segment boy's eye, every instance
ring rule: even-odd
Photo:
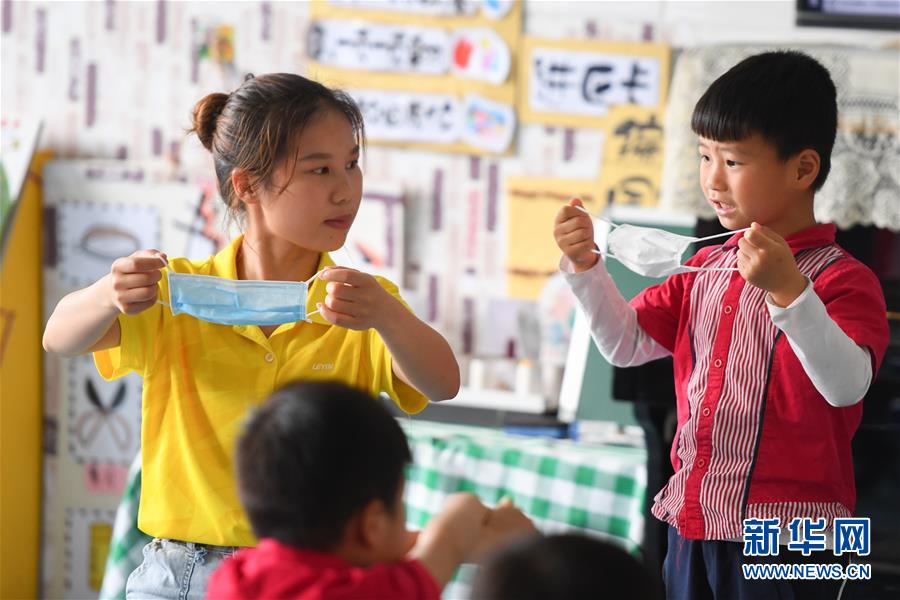
[[[738,163],[732,160],[726,160],[726,165],[730,167],[733,167],[738,165]]]
[[[350,161],[347,165],[347,169],[349,170],[355,168],[358,164],[358,159],[357,159]]]
[[[327,174],[329,171],[328,167],[320,167],[311,171],[315,174]]]
[[[710,159],[708,155],[701,154],[700,157],[701,161],[703,161],[708,162]]]

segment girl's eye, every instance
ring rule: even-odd
[[[347,165],[347,169],[350,170],[356,168],[358,164],[358,160],[352,160],[354,161],[350,161]]]
[[[739,164],[732,160],[726,160],[726,165],[730,167],[733,167],[738,165]]]
[[[701,162],[709,162],[710,159],[708,155],[702,155],[701,153],[700,158]]]
[[[327,174],[329,171],[328,167],[322,167],[312,170],[313,173],[322,175],[323,174]]]

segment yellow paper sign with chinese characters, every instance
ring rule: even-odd
[[[605,204],[621,204],[641,206],[655,206],[658,202],[663,163],[664,135],[662,113],[655,109],[644,109],[634,106],[621,106],[610,111],[604,146],[602,163],[600,167],[600,180],[599,189]]]
[[[602,207],[596,181],[524,177],[512,177],[505,180],[505,190],[507,213],[507,285],[509,297],[532,300],[537,299],[548,277],[557,272],[561,254],[553,236],[554,222],[558,211],[573,198],[580,198],[589,211],[596,212]]]

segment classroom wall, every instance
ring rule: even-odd
[[[199,31],[218,24],[238,25],[235,46],[239,71],[303,70],[306,60],[302,35],[309,10],[304,2],[229,2],[215,5],[205,2],[34,2],[4,1],[2,11],[2,62],[3,110],[5,114],[42,112],[48,121],[43,142],[65,156],[145,159],[170,154],[177,144],[179,154],[198,146],[186,141],[183,131],[191,104],[203,94],[215,90],[226,90],[240,79],[235,74],[223,73],[197,57]],[[793,0],[707,1],[535,1],[525,3],[524,34],[547,37],[665,42],[677,47],[723,43],[829,43],[876,47],[899,43],[895,33],[795,26]],[[373,150],[373,158],[394,150]]]
[[[213,186],[210,157],[193,136],[185,136],[191,106],[206,92],[232,90],[244,72],[291,70],[305,73],[304,29],[309,6],[302,2],[160,2],[7,2],[3,4],[2,110],[8,114],[39,111],[47,118],[43,143],[63,156],[172,160],[206,186]],[[461,235],[470,224],[457,214],[459,207],[441,200],[467,198],[488,202],[499,193],[497,232],[504,230],[502,181],[517,174],[591,179],[597,176],[603,134],[596,130],[527,125],[520,128],[518,150],[512,157],[495,159],[372,146],[364,163],[367,187],[403,185],[412,232],[433,233],[409,239],[407,279],[399,283],[412,292],[412,306],[448,335],[456,348],[465,350],[460,319],[467,299],[475,298],[475,331],[486,329],[490,317],[483,299],[506,294],[501,271],[505,258],[503,238],[478,226],[476,237]],[[743,41],[758,43],[830,43],[875,46],[898,42],[895,34],[835,29],[801,28],[794,25],[794,2],[782,1],[630,2],[527,2],[524,14],[524,34],[555,38],[666,42],[676,47]],[[234,64],[223,67],[210,59],[203,35],[222,26],[234,26]],[[435,207],[427,204],[439,204],[441,229],[429,228]],[[468,252],[473,255],[470,261],[446,259]]]
[[[234,89],[245,72],[306,71],[304,35],[309,6],[303,2],[28,2],[3,0],[2,11],[2,115],[41,114],[45,121],[42,145],[62,157],[120,158],[135,161],[169,161],[200,186],[212,187],[212,161],[194,137],[185,137],[191,106],[206,93]],[[502,180],[517,175],[596,179],[603,139],[600,130],[525,125],[519,130],[517,152],[508,158],[479,157],[371,146],[365,160],[366,185],[374,189],[402,186],[407,202],[407,270],[401,282],[414,309],[448,336],[457,351],[473,343],[464,331],[489,331],[489,300],[505,296]],[[895,33],[795,27],[793,0],[724,2],[620,1],[553,2],[546,0],[525,2],[524,34],[553,38],[664,42],[675,47],[740,42],[783,44],[830,43],[875,47],[899,43]],[[222,63],[211,58],[207,34],[233,25],[234,61]],[[492,200],[498,203],[496,228],[468,221],[460,204],[463,200],[479,207]],[[31,573],[7,551],[10,538],[4,528],[2,573]],[[46,571],[45,592],[62,593],[61,564],[53,563]],[[34,413],[15,417],[29,422],[18,431],[33,433],[21,444],[37,445]],[[116,495],[99,496],[90,508],[114,508]],[[46,410],[51,439],[58,430],[54,405]],[[17,490],[19,505],[38,501],[34,484],[26,495]],[[17,428],[4,411],[4,457],[6,461],[7,427]],[[4,520],[10,509],[6,473],[4,469]],[[28,562],[33,553],[23,552],[16,559]],[[36,391],[33,398],[21,400],[36,405],[40,400]],[[21,514],[34,525],[35,514]],[[53,551],[58,558],[64,549],[57,546]]]

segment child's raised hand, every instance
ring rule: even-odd
[[[468,556],[479,541],[484,525],[490,514],[490,509],[483,504],[478,497],[470,493],[461,492],[450,495],[440,513],[457,533],[464,558]]]
[[[769,228],[754,222],[751,227],[738,242],[737,263],[740,274],[746,281],[768,292],[773,302],[783,307],[789,306],[803,291],[807,284],[805,276],[800,272],[789,245],[781,236]]]
[[[502,546],[507,544],[516,538],[526,535],[534,535],[539,533],[531,519],[515,506],[509,498],[504,498],[495,508],[490,511],[482,529],[480,537],[476,546],[473,550],[472,558],[478,560]]]
[[[441,587],[448,582],[460,564],[469,557],[481,538],[490,510],[472,493],[456,493],[449,496],[441,510],[427,523],[418,536],[414,547],[409,556],[418,560],[429,570]]]
[[[135,315],[149,308],[155,304],[158,298],[158,283],[162,276],[161,269],[167,265],[167,258],[165,254],[154,249],[136,251],[129,256],[116,259],[112,264],[109,277],[109,301],[120,312],[129,315]]]
[[[317,307],[328,322],[348,329],[361,330],[379,327],[381,319],[385,316],[385,309],[393,298],[378,282],[372,275],[345,267],[327,267],[319,278],[328,282],[326,286],[326,297],[323,303],[318,303]]]
[[[593,267],[599,259],[597,254],[593,252],[595,248],[593,221],[591,216],[575,207],[583,207],[581,200],[576,198],[560,209],[555,219],[554,232],[555,241],[560,249],[571,262],[576,272],[586,271]]]

